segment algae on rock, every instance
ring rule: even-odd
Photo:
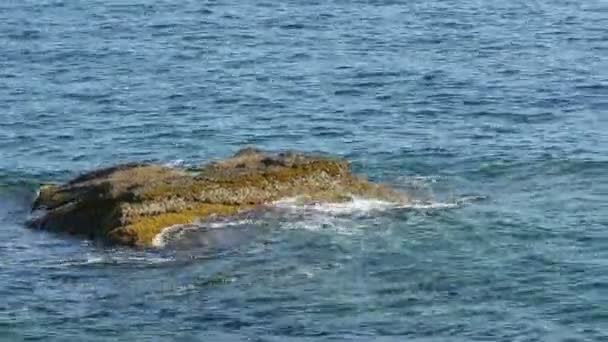
[[[190,223],[214,216],[227,216],[266,205],[286,197],[300,197],[310,201],[331,202],[348,200],[354,196],[367,197],[390,201],[406,202],[405,196],[385,186],[373,183],[352,174],[347,161],[343,159],[303,154],[294,152],[271,154],[251,148],[240,151],[233,157],[194,169],[183,169],[151,164],[125,164],[86,173],[62,185],[48,185],[41,187],[33,209],[43,213],[30,221],[30,226],[49,230],[66,232],[121,244],[140,246],[150,246],[155,236],[167,227]]]

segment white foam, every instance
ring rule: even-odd
[[[412,202],[411,204],[405,205],[399,207],[397,208],[412,209],[447,209],[456,208],[460,206],[460,203],[456,202]]]
[[[302,202],[300,198],[296,197],[279,200],[273,203],[273,206],[281,209],[298,210],[302,209],[327,213],[332,214],[349,214],[359,212],[365,212],[390,209],[391,208],[395,208],[398,204],[396,203],[374,199],[358,198],[354,198],[350,201],[345,202],[325,203],[308,203]]]
[[[108,256],[90,255],[82,259],[73,259],[63,260],[59,263],[63,266],[82,266],[104,264],[158,264],[172,261],[173,259],[156,256],[148,256],[150,255],[142,256],[127,255],[117,254],[119,255]]]
[[[165,165],[163,166],[175,168],[177,167],[184,166],[185,162],[183,159],[176,159],[174,160],[169,161],[163,164]]]
[[[366,215],[371,213],[402,209],[419,210],[439,210],[457,208],[464,204],[482,198],[477,196],[470,196],[447,202],[425,201],[393,202],[367,198],[355,197],[346,202],[322,203],[312,203],[304,201],[301,197],[286,198],[272,203],[271,207],[292,213],[297,216],[283,221],[280,227],[284,229],[300,229],[316,231],[329,228],[339,234],[350,235],[354,234],[357,229],[349,215]],[[254,220],[250,218],[245,219],[237,218],[210,222],[171,226],[164,229],[154,237],[152,242],[153,246],[161,248],[166,246],[170,240],[179,239],[186,231],[200,229],[216,229],[253,224],[259,224],[261,219]]]
[[[85,265],[94,264],[100,264],[107,263],[108,261],[108,259],[104,257],[100,256],[90,256],[85,259],[86,260],[81,260],[78,262],[74,262],[77,264],[87,264]]]
[[[331,214],[351,214],[400,209],[443,209],[456,208],[467,202],[478,198],[465,198],[451,202],[418,201],[406,202],[392,202],[380,200],[354,197],[351,201],[332,203],[303,203],[298,197],[294,198],[288,198],[274,202],[273,204],[276,208],[295,210],[305,210],[314,211]]]
[[[406,183],[411,183],[413,182],[418,183],[422,182],[427,183],[436,183],[445,179],[446,178],[445,176],[433,175],[428,175],[424,176],[420,175],[416,175],[412,176],[402,176],[397,178],[398,181]]]
[[[257,222],[256,221],[249,219],[238,219],[234,220],[227,220],[215,222],[209,222],[205,224],[205,228],[211,228],[216,229],[220,228],[229,227],[240,226],[250,224],[254,224]]]
[[[167,227],[161,230],[161,232],[156,235],[153,239],[152,242],[152,246],[154,247],[161,248],[166,246],[166,245],[169,241],[168,237],[185,229],[191,225],[185,225],[179,224],[181,225],[175,225]]]

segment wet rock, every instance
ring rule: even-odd
[[[233,157],[193,169],[183,169],[151,164],[125,164],[86,173],[62,185],[46,185],[40,188],[39,194],[33,205],[33,210],[43,213],[29,222],[30,226],[45,229],[70,233],[127,245],[140,246],[150,246],[155,236],[167,227],[191,223],[214,216],[226,216],[262,207],[283,198],[298,197],[306,201],[325,202],[345,201],[357,196],[402,202],[407,200],[403,195],[385,186],[372,183],[351,173],[347,160],[292,152],[275,154],[266,153],[251,147],[240,151]]]

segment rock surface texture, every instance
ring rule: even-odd
[[[39,194],[32,207],[39,214],[28,223],[33,227],[64,232],[131,246],[150,246],[155,236],[167,227],[183,224],[188,224],[211,217],[233,215],[239,212],[261,208],[283,198],[298,197],[304,201],[327,202],[347,201],[356,196],[402,202],[407,200],[403,195],[385,186],[373,183],[352,174],[347,161],[342,159],[289,152],[272,154],[249,148],[240,151],[233,157],[195,169],[183,169],[151,164],[125,164],[86,173],[62,185],[49,185],[41,187]]]

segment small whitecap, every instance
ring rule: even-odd
[[[294,197],[296,198],[288,198],[274,202],[273,205],[278,208],[292,210],[304,210],[322,212],[332,214],[346,214],[384,210],[394,208],[398,205],[397,203],[373,199],[359,198],[355,197],[351,201],[343,202],[315,203],[302,203],[301,198]]]
[[[202,228],[207,229],[218,229],[230,227],[236,227],[256,223],[256,221],[249,219],[227,219],[220,221],[212,221],[203,223],[185,224],[175,225],[164,228],[161,232],[154,237],[152,241],[152,246],[158,248],[166,247],[169,242],[172,241],[179,240],[187,231],[198,230]]]
[[[163,165],[168,167],[175,168],[180,167],[185,165],[185,161],[182,159],[174,159],[176,160],[172,160],[165,163]]]
[[[165,228],[153,238],[152,242],[152,246],[157,248],[161,248],[165,247],[168,242],[173,238],[175,238],[175,234],[179,234],[183,229],[187,229],[188,225],[174,225]]]

